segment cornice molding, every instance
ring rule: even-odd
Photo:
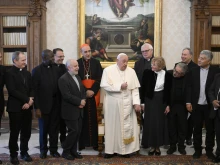
[[[42,13],[41,12],[41,8],[40,10],[41,6],[41,5],[40,1],[42,0],[30,0],[30,6],[29,4],[30,8],[28,14],[28,16],[32,17],[33,16],[41,17]],[[49,0],[44,0],[45,2]]]

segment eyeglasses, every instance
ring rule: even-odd
[[[152,49],[147,49],[149,50],[144,50],[140,52],[145,53],[146,51],[146,53],[150,51]]]
[[[88,52],[89,53],[92,51],[90,50],[86,51],[83,52],[86,53]]]
[[[59,58],[64,58],[66,56],[56,56]]]

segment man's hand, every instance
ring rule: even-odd
[[[171,107],[167,106],[164,112],[166,115],[170,112],[170,108]]]
[[[134,108],[136,112],[140,112],[141,110],[141,106],[136,104],[135,103]]]
[[[92,90],[87,90],[86,93],[86,97],[89,98],[93,97],[94,93]]]
[[[122,90],[126,90],[128,85],[127,86],[127,82],[126,82],[122,84],[121,87]]]
[[[186,105],[186,109],[190,112],[192,112],[193,108],[192,110],[192,106],[191,103],[187,103]]]
[[[215,108],[219,108],[220,106],[220,101],[216,100],[215,99],[212,103],[214,107]]]
[[[143,112],[145,108],[145,104],[141,104],[141,109]]]
[[[22,107],[23,111],[24,110],[30,109],[28,108],[30,107],[28,103],[25,103]]]
[[[41,118],[41,113],[40,109],[36,109],[35,114],[36,119],[37,118]]]
[[[31,96],[29,99],[28,105],[29,103],[29,106],[32,106],[34,102],[33,98]]]
[[[85,106],[86,102],[86,100],[84,99],[82,100],[81,101],[81,105],[84,106]]]

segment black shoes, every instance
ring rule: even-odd
[[[193,140],[190,139],[186,140],[186,145],[192,145],[192,141]]]
[[[40,153],[40,158],[43,159],[45,159],[47,157],[47,153],[43,152]]]
[[[219,163],[220,161],[220,155],[216,155],[215,159],[212,161],[215,163]]]
[[[172,147],[170,147],[167,151],[168,156],[169,155],[173,154],[176,150],[176,148]]]
[[[108,159],[114,157],[114,154],[105,154],[104,157],[106,159]]]
[[[181,155],[186,155],[186,151],[183,147],[182,150],[180,147],[178,150]]]
[[[75,153],[71,153],[71,154],[74,158],[81,159],[83,158],[83,156],[76,152]]]
[[[20,158],[27,162],[29,162],[33,161],[29,154],[27,153],[23,154],[20,154]]]
[[[206,157],[207,155],[208,159],[211,159],[212,161],[216,159],[215,155],[211,152],[206,152]]]
[[[150,151],[148,153],[149,156],[153,156],[154,155],[156,150],[154,149],[150,149]]]
[[[124,154],[126,155],[122,155],[122,157],[126,158],[130,158],[131,157],[130,154]]]
[[[74,160],[74,158],[71,154],[67,153],[69,154],[62,153],[62,157],[65,159],[70,160]]]
[[[16,165],[20,164],[19,163],[19,161],[17,157],[10,157],[10,160],[11,164]]]
[[[50,152],[50,154],[52,157],[59,158],[60,156],[60,154],[56,151],[54,152]]]
[[[161,155],[161,151],[160,150],[156,150],[155,153],[156,156],[160,156]]]
[[[199,159],[201,157],[202,153],[202,151],[195,151],[195,153],[193,155],[193,159]]]

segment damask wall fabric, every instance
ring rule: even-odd
[[[165,59],[167,67],[167,69],[171,69],[173,68],[175,63],[181,61],[181,57],[182,49],[186,47],[190,47],[190,19],[191,15],[190,14],[190,10],[191,2],[187,0],[165,0],[163,1],[162,22],[162,55]]]

